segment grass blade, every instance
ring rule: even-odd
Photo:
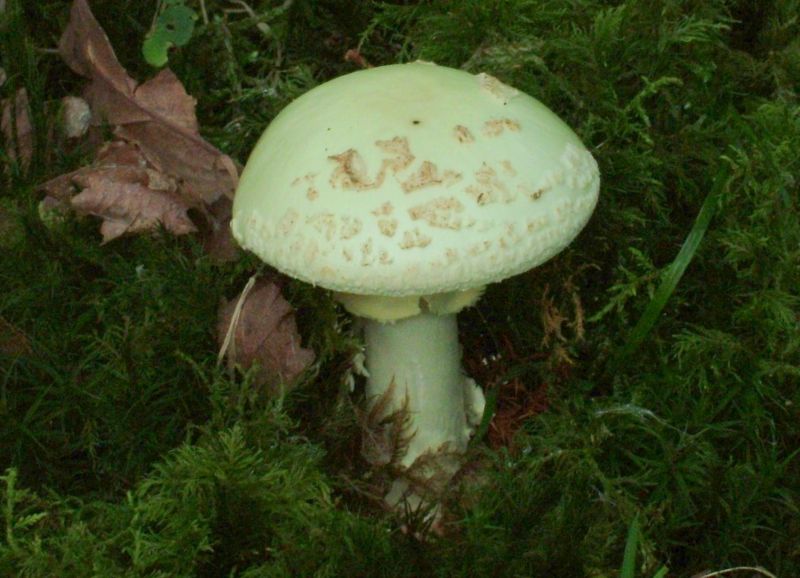
[[[475,447],[481,442],[487,433],[491,422],[496,412],[498,391],[498,387],[494,387],[485,391],[485,406],[481,422],[469,443],[469,447]]]
[[[612,357],[608,372],[613,375],[622,365],[639,347],[654,327],[656,322],[693,258],[707,230],[716,209],[718,199],[725,184],[729,173],[727,165],[722,167],[715,178],[711,190],[706,197],[692,227],[676,257],[667,269],[660,284],[631,333],[625,345]]]
[[[639,532],[638,513],[634,518],[629,527],[625,547],[622,566],[620,574],[620,578],[635,578],[635,574],[636,554],[638,546],[640,531]]]

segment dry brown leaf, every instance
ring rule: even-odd
[[[151,230],[162,226],[176,235],[197,231],[197,225],[188,217],[188,209],[195,208],[201,217],[198,223],[212,236],[206,243],[215,258],[226,260],[234,259],[234,249],[225,238],[230,201],[238,179],[238,170],[233,161],[201,137],[195,111],[196,103],[173,73],[167,69],[140,86],[121,66],[105,33],[93,15],[86,0],[74,0],[69,22],[60,40],[59,50],[66,63],[76,72],[90,80],[85,92],[90,114],[82,107],[74,106],[78,121],[74,130],[65,131],[68,136],[82,134],[88,116],[95,128],[103,122],[112,124],[117,140],[101,148],[93,164],[53,179],[40,187],[48,194],[41,206],[48,210],[71,207],[79,214],[91,214],[102,218],[101,231],[105,242],[125,234]],[[82,100],[73,98],[63,104],[66,118],[69,105],[81,104]]]
[[[363,69],[369,68],[373,67],[360,52],[357,48],[347,49],[344,56],[344,60],[353,64]]]
[[[92,165],[78,169],[72,172],[60,175],[40,185],[39,189],[47,194],[45,201],[55,207],[54,201],[58,201],[67,206],[74,195],[78,192],[74,181],[75,177],[81,174],[94,171],[100,166],[112,167],[117,166],[136,166],[140,157],[133,146],[120,142],[108,143],[100,147],[95,161]]]
[[[559,341],[566,342],[567,340],[562,331],[562,326],[569,320],[561,312],[555,303],[555,300],[549,296],[549,285],[545,285],[541,300],[541,316],[544,333],[542,340],[542,347],[547,347],[554,337]]]
[[[218,338],[221,346],[225,343],[229,330],[234,331],[226,352],[229,363],[248,369],[255,365],[259,367],[258,382],[275,392],[280,384],[289,384],[314,362],[315,356],[314,351],[302,348],[292,309],[288,302],[283,298],[277,285],[267,279],[259,279],[245,297],[238,318],[233,319],[240,297],[223,304],[220,310],[218,326]]]
[[[25,87],[17,90],[15,97],[3,100],[1,104],[2,112],[0,120],[0,128],[2,132],[10,160],[15,161],[19,160],[22,167],[27,170],[33,155],[33,130],[30,118],[28,96]]]
[[[116,134],[120,137],[138,144],[145,157],[157,170],[175,177],[180,181],[179,193],[192,205],[210,204],[224,195],[232,196],[237,180],[237,170],[233,161],[200,136],[195,111],[196,103],[171,71],[165,70],[149,81],[139,85],[127,73],[118,61],[106,35],[93,15],[86,0],[75,0],[72,6],[69,23],[60,40],[59,50],[66,63],[77,73],[91,80],[85,94],[92,109],[95,122],[105,121],[116,126]]]
[[[361,448],[361,455],[368,463],[374,466],[397,465],[408,450],[409,444],[415,432],[411,429],[413,425],[408,407],[408,396],[406,395],[400,408],[393,410],[389,410],[395,395],[396,381],[393,379],[384,393],[372,402],[368,411],[356,410],[362,431]]]
[[[96,162],[92,165],[53,179],[40,187],[48,193],[47,200],[69,203],[78,214],[93,215],[102,218],[101,232],[104,243],[125,234],[154,230],[162,226],[173,234],[179,235],[193,232],[197,230],[187,213],[189,207],[177,193],[175,180],[150,166],[137,147],[131,144],[119,141],[104,146],[100,151]],[[75,185],[83,190],[75,196]]]
[[[229,262],[236,261],[240,256],[241,250],[234,238],[230,226],[232,215],[232,201],[224,196],[208,208],[206,217],[207,231],[204,231],[204,248],[207,254],[213,259],[220,262]]]
[[[161,226],[176,235],[193,232],[197,229],[187,215],[188,207],[169,193],[151,188],[135,180],[125,180],[125,169],[118,169],[110,171],[102,170],[95,173],[85,173],[75,177],[74,181],[85,189],[71,200],[71,204],[77,213],[97,216],[102,218],[101,232],[104,243],[127,233],[134,233],[153,230]]]

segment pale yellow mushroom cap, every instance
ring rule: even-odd
[[[322,287],[349,294],[399,296],[430,295],[481,287],[535,267],[568,245],[587,222],[597,202],[599,186],[598,165],[573,131],[543,104],[485,74],[477,75],[428,63],[419,62],[373,68],[348,74],[316,87],[287,106],[264,132],[247,163],[234,199],[232,231],[241,245],[284,273]]]

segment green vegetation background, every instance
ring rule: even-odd
[[[565,252],[535,271],[492,287],[476,309],[462,316],[466,363],[491,362],[480,376],[488,386],[516,377],[531,393],[547,386],[548,410],[525,421],[510,447],[492,450],[480,439],[471,451],[469,471],[451,491],[447,535],[418,541],[373,498],[379,482],[358,457],[358,418],[343,378],[355,345],[345,317],[325,292],[289,281],[285,286],[305,340],[319,354],[316,370],[282,399],[269,399],[247,381],[216,366],[215,326],[218,300],[235,295],[259,265],[252,257],[224,266],[210,262],[196,239],[155,235],[100,244],[96,221],[74,219],[47,229],[38,218],[36,184],[84,163],[87,153],[51,138],[60,96],[80,93],[81,81],[52,52],[69,13],[66,0],[9,1],[0,19],[0,59],[9,78],[0,90],[5,98],[24,85],[30,92],[37,145],[31,170],[24,172],[2,151],[4,178],[0,201],[5,216],[0,241],[0,316],[25,334],[31,349],[22,355],[0,355],[0,576],[241,576],[618,576],[628,528],[636,518],[641,528],[636,576],[651,576],[666,565],[674,577],[743,565],[762,566],[780,577],[800,576],[800,225],[797,203],[800,174],[800,4],[795,0],[497,0],[362,2],[335,0],[259,1],[204,0],[208,23],[200,19],[190,44],[170,55],[170,65],[196,98],[204,135],[241,163],[269,120],[290,100],[322,81],[355,69],[342,55],[354,47],[373,65],[423,58],[474,72],[486,71],[542,100],[574,127],[598,160],[603,178],[600,203],[589,226]],[[152,74],[139,52],[156,10],[155,0],[94,0],[91,5],[129,72],[141,80]],[[674,262],[704,203],[711,223],[697,251]],[[666,275],[689,264],[673,293],[657,290]],[[665,304],[655,324],[635,326],[644,313]],[[561,338],[553,333],[552,312],[563,315]],[[410,529],[425,530],[412,515]]]

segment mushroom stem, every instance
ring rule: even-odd
[[[393,323],[364,319],[366,350],[366,366],[369,374],[366,392],[374,411],[377,407],[378,418],[402,411],[406,420],[403,432],[392,432],[396,442],[399,437],[407,443],[404,454],[394,465],[407,472],[406,482],[396,482],[386,501],[397,504],[411,481],[429,483],[438,490],[458,470],[459,458],[466,450],[468,441],[483,413],[483,398],[480,388],[461,371],[461,354],[455,313],[443,314],[422,313]],[[386,461],[386,457],[374,456],[374,448],[365,448],[375,461]]]

